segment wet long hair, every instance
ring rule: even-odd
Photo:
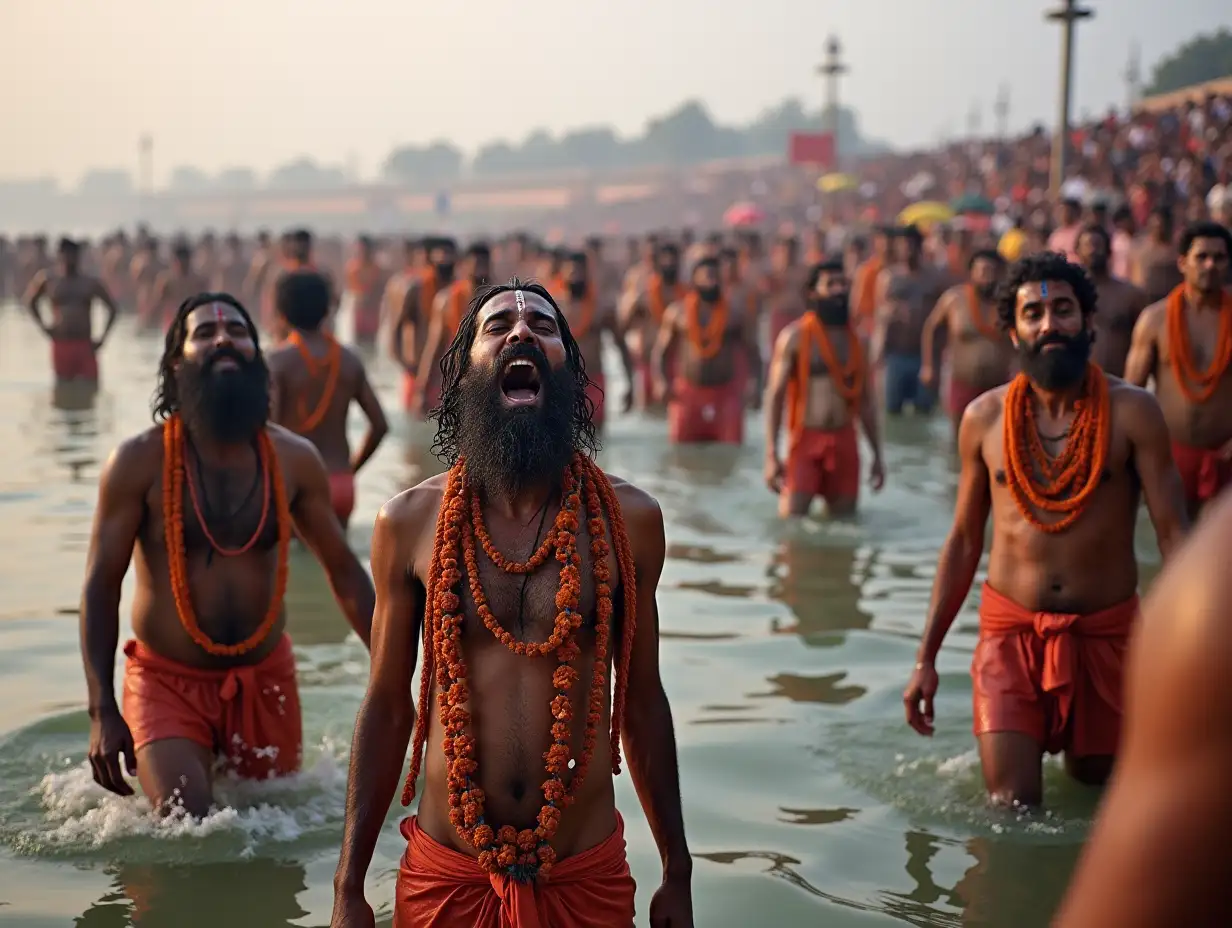
[[[158,379],[151,403],[153,419],[157,423],[161,423],[180,410],[180,400],[174,364],[182,358],[187,335],[187,318],[198,307],[212,303],[223,303],[237,310],[243,317],[256,350],[256,358],[261,358],[258,332],[249,313],[236,297],[223,292],[203,292],[188,298],[181,303],[165,337],[165,348],[159,364]]]
[[[477,288],[461,320],[455,337],[440,361],[441,383],[440,404],[427,414],[438,425],[431,452],[449,467],[456,463],[460,453],[458,438],[462,412],[460,383],[470,368],[470,350],[476,337],[478,313],[485,304],[500,294],[518,290],[541,297],[553,308],[565,352],[567,369],[572,373],[576,386],[573,416],[575,449],[594,459],[602,446],[594,420],[595,404],[588,394],[588,388],[594,385],[586,372],[584,359],[565,317],[547,289],[536,282],[524,282],[515,276],[505,285],[487,285]]]

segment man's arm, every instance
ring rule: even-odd
[[[362,364],[357,358],[353,362],[359,365],[360,382],[356,396],[356,401],[367,419],[369,426],[362,443],[351,459],[351,472],[356,473],[373,455],[390,429],[381,404],[367,377]]]
[[[775,465],[775,469],[779,470],[778,438],[781,428],[787,389],[792,376],[797,348],[798,325],[792,323],[780,333],[772,350],[770,369],[763,401],[765,424],[766,463]]]
[[[396,358],[403,368],[413,374],[417,373],[420,348],[418,342],[423,323],[420,317],[419,304],[422,284],[412,280],[403,292],[401,303],[394,326],[392,347]],[[409,327],[411,331],[410,356],[408,356],[405,340],[405,330]]]
[[[671,356],[678,337],[677,314],[677,307],[674,303],[666,309],[654,343],[651,359],[651,368],[657,381],[661,384],[668,384],[668,360]]]
[[[1190,540],[1157,579],[1143,605],[1128,659],[1123,752],[1054,928],[1157,928],[1162,925],[1223,926],[1232,910],[1232,882],[1227,879],[1227,836],[1232,829],[1232,796],[1227,789],[1232,766],[1232,628],[1227,618],[1232,608],[1232,576],[1226,568],[1226,553],[1232,545],[1232,496],[1225,494],[1196,528]]]
[[[922,361],[921,380],[930,386],[933,379],[933,361],[936,356],[934,350],[934,343],[937,330],[943,326],[948,327],[953,291],[947,290],[937,302],[924,323],[921,336],[921,355]]]
[[[427,592],[414,574],[413,559],[419,530],[436,523],[426,504],[430,500],[424,490],[410,490],[389,501],[377,515],[371,547],[371,563],[376,585],[376,607],[373,619],[370,675],[366,694],[357,715],[352,746],[343,838],[334,884],[339,904],[346,897],[362,896],[365,876],[391,800],[395,793],[415,721],[415,708],[411,695]]]
[[[288,432],[283,432],[294,445],[294,470],[297,491],[291,503],[291,512],[300,534],[324,568],[335,596],[346,617],[365,645],[371,648],[371,630],[374,605],[374,594],[371,579],[349,547],[332,505],[326,468],[317,450],[308,442]]]
[[[104,344],[115,324],[118,314],[118,309],[112,296],[104,283],[96,278],[94,282],[95,286],[94,297],[103,303],[108,315],[103,331],[95,344],[96,350],[101,348]]]
[[[930,600],[929,613],[917,660],[933,664],[945,636],[969,592],[983,552],[987,519],[991,509],[991,498],[989,472],[982,451],[982,445],[989,423],[998,413],[1003,397],[998,393],[992,393],[971,404],[965,412],[959,426],[958,449],[961,465],[953,525],[939,553],[937,572]]]
[[[630,774],[663,861],[664,882],[688,883],[693,868],[684,832],[676,746],[670,707],[662,683],[659,665],[659,634],[656,592],[666,552],[662,511],[656,502],[641,491],[626,485],[620,495],[633,552],[637,589],[637,614],[627,675],[626,707],[623,736]],[[627,620],[620,633],[627,633]]]
[[[424,378],[423,382],[417,383],[417,389],[422,392],[426,387],[426,380],[432,376],[432,369],[438,353],[438,348],[444,337],[444,316],[448,303],[450,290],[446,289],[438,293],[433,301],[425,339],[420,354],[417,371]]]
[[[1145,388],[1148,381],[1155,373],[1158,360],[1157,330],[1161,303],[1143,310],[1133,328],[1130,348],[1126,360],[1124,380],[1136,386]]]
[[[80,634],[86,681],[89,711],[92,718],[108,713],[119,713],[114,687],[115,656],[119,638],[119,608],[122,585],[145,513],[145,495],[150,479],[147,457],[152,453],[152,437],[144,435],[123,443],[111,454],[100,475],[98,496],[87,557],[80,615]]]
[[[1159,404],[1153,396],[1142,390],[1135,390],[1128,398],[1125,421],[1132,448],[1133,464],[1141,483],[1145,503],[1154,528],[1162,558],[1166,564],[1183,541],[1188,528],[1188,522],[1182,482],[1172,456],[1170,435]]]
[[[50,334],[50,328],[44,321],[41,316],[38,305],[40,299],[45,295],[49,282],[47,271],[40,270],[32,278],[22,299],[23,303],[40,329],[46,334]]]
[[[866,362],[861,374],[863,381],[858,412],[859,421],[874,455],[874,462],[881,462],[884,468],[883,450],[880,437],[877,401],[872,367]],[[862,346],[866,359],[872,350],[865,340]]]

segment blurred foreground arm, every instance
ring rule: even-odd
[[[1232,686],[1232,622],[1232,579],[1225,567],[1226,552],[1232,543],[1232,495],[1226,493],[1153,585],[1132,643],[1127,674],[1124,749],[1071,886],[1053,926],[1057,928],[1149,928],[1178,925],[1195,928],[1228,924],[1232,894],[1225,852],[1232,827]]]

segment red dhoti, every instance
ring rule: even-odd
[[[89,339],[77,339],[69,340],[53,339],[51,343],[52,351],[52,362],[55,378],[60,381],[81,380],[98,382],[99,370],[97,360],[97,353],[94,345]]]
[[[155,741],[174,738],[188,739],[225,758],[228,767],[242,777],[259,779],[290,774],[299,769],[302,751],[302,723],[291,640],[285,633],[275,649],[259,663],[217,670],[192,668],[159,655],[134,639],[124,645],[126,661],[123,686],[123,714],[132,732],[135,750]]]
[[[617,828],[609,838],[592,848],[557,862],[546,879],[523,885],[502,875],[488,875],[475,859],[435,841],[420,829],[414,816],[403,821],[401,830],[408,842],[397,877],[394,928],[631,928],[634,919],[635,885],[627,863],[622,818],[617,814]]]
[[[331,500],[334,510],[340,521],[345,525],[354,509],[355,499],[355,486],[354,475],[351,471],[329,474],[329,483]]]
[[[590,375],[591,384],[587,388],[586,393],[594,405],[594,425],[601,427],[605,422],[605,398],[606,378],[604,372],[597,372]]]
[[[1186,501],[1191,506],[1206,502],[1220,493],[1232,480],[1232,463],[1222,459],[1219,448],[1204,449],[1173,442],[1172,447],[1173,457],[1184,486]]]
[[[744,409],[743,383],[740,377],[734,376],[728,383],[703,387],[682,377],[675,378],[672,389],[672,397],[668,405],[668,420],[670,440],[675,443],[690,443],[713,442],[741,445],[743,439]]]
[[[945,397],[946,408],[951,417],[956,419],[961,417],[969,405],[986,391],[972,386],[951,376],[947,378],[948,382],[946,386]]]
[[[1137,596],[1104,610],[1086,615],[1032,612],[984,584],[980,609],[980,635],[972,665],[975,735],[1014,731],[1033,737],[1048,754],[1064,751],[1076,756],[1113,756],[1118,749],[1122,716],[1123,674],[1128,638],[1139,607]]]
[[[792,440],[785,467],[783,493],[790,495],[820,496],[827,502],[858,499],[860,483],[860,460],[858,442],[854,425],[848,424],[836,430],[805,429]]]

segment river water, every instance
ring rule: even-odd
[[[1047,812],[1029,820],[993,813],[984,806],[972,735],[968,668],[976,630],[975,602],[969,600],[941,652],[937,735],[923,740],[905,726],[900,698],[923,622],[939,544],[948,528],[956,479],[945,422],[904,419],[887,427],[888,485],[852,523],[781,524],[761,480],[761,420],[750,415],[745,448],[671,447],[662,420],[617,416],[608,429],[601,464],[655,494],[666,513],[668,555],[659,592],[663,676],[675,717],[687,833],[695,861],[693,892],[698,926],[988,926],[1018,928],[1046,925],[1070,874],[1098,797],[1064,778],[1057,763],[1046,767]],[[92,404],[50,388],[49,349],[26,316],[9,306],[0,312],[0,446],[10,449],[0,459],[0,822],[0,924],[17,928],[152,928],[326,926],[331,906],[351,731],[367,674],[367,653],[342,620],[319,568],[301,551],[294,556],[288,604],[302,690],[305,731],[305,771],[290,781],[226,788],[228,807],[198,823],[155,822],[143,800],[115,798],[95,787],[84,762],[89,732],[77,631],[78,604],[99,468],[117,441],[146,426],[162,338],[138,337],[123,321],[102,357],[104,387]],[[429,435],[397,412],[395,370],[378,360],[371,373],[393,419],[393,432],[362,476],[350,540],[366,564],[373,515],[387,497],[442,468],[428,453]],[[658,879],[657,853],[627,773],[616,780],[638,892],[639,927]],[[394,802],[370,872],[368,891],[382,925],[388,926],[404,810]],[[1157,556],[1143,519],[1137,546],[1149,573]],[[129,573],[122,610],[125,637],[133,583]]]

